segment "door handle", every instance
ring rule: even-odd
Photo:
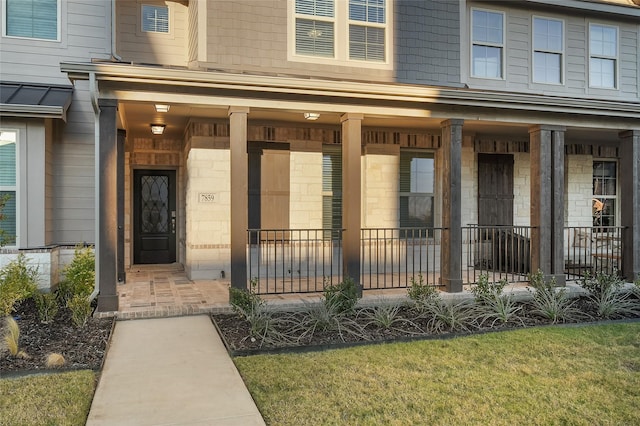
[[[174,234],[175,234],[176,228],[176,213],[175,211],[171,211],[171,233]]]

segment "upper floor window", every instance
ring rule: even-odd
[[[4,205],[0,214],[2,218],[0,222],[0,245],[14,245],[16,242],[17,216],[17,158],[16,154],[17,150],[17,132],[12,130],[0,130],[0,204]]]
[[[335,23],[335,9],[333,0],[296,0],[295,5],[296,21],[295,25],[296,53],[306,55],[328,57],[334,57]]]
[[[486,78],[503,78],[504,34],[504,14],[500,12],[496,12],[476,9],[472,9],[472,76]]]
[[[595,24],[591,24],[589,28],[590,33],[589,38],[590,44],[589,79],[591,87],[606,88],[615,88],[617,84],[616,78],[617,72],[618,44],[618,32],[617,27],[608,26]]]
[[[354,59],[372,61],[385,61],[385,25],[386,21],[385,6],[385,0],[349,0],[349,58]]]
[[[535,17],[534,16],[533,21],[533,81],[539,83],[562,84],[563,45],[563,22],[559,20]]]
[[[31,38],[49,40],[59,40],[58,28],[59,17],[58,0],[6,0],[5,19],[5,36]]]
[[[340,61],[363,61],[371,63],[387,63],[389,45],[388,10],[387,0],[295,0],[293,16],[295,55],[299,57],[312,57],[330,59]]]
[[[168,6],[152,5],[142,4],[142,32],[169,33],[169,10]]]

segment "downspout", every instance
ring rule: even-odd
[[[100,111],[98,103],[98,87],[95,72],[89,72],[89,89],[91,102],[94,112],[94,172],[94,187],[99,189],[99,177],[100,169],[99,164],[100,134],[99,117]],[[97,226],[95,228],[95,259],[99,258],[97,251],[99,246],[99,196],[96,196],[94,201],[95,207],[95,222]],[[97,277],[99,277],[99,262],[96,262],[95,267],[95,272],[94,289],[89,298],[90,302],[94,300],[99,292],[99,285]]]
[[[117,32],[116,23],[116,0],[112,0],[111,5],[112,3],[111,24],[112,33],[111,42],[111,55],[113,59],[119,62],[122,62],[122,58],[116,53],[116,36]]]

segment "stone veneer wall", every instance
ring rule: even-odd
[[[514,201],[513,205],[514,211],[514,218],[513,220],[514,226],[530,226],[530,217],[531,213],[530,200],[531,193],[530,164],[530,153],[517,152],[512,155],[514,155]]]
[[[592,201],[593,186],[592,188],[593,158],[591,155],[567,155],[565,158],[565,225],[572,227],[578,226],[583,227],[588,227],[592,226]]]
[[[186,222],[186,244],[185,269],[190,279],[218,279],[230,276],[230,244],[231,240],[230,229],[230,151],[227,143],[227,148],[219,147],[215,149],[191,147],[185,164],[187,169],[185,194]],[[214,193],[213,202],[201,202],[199,193]]]
[[[364,149],[364,154],[361,161],[362,169],[362,206],[361,211],[363,228],[395,228],[399,226],[399,175],[400,149],[399,145],[367,145]]]
[[[289,228],[294,229],[322,229],[322,164],[323,158],[321,142],[291,141],[290,146],[290,182],[289,215]]]

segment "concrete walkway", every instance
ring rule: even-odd
[[[263,420],[208,315],[193,316],[125,321],[117,322],[86,425],[265,425]]]

